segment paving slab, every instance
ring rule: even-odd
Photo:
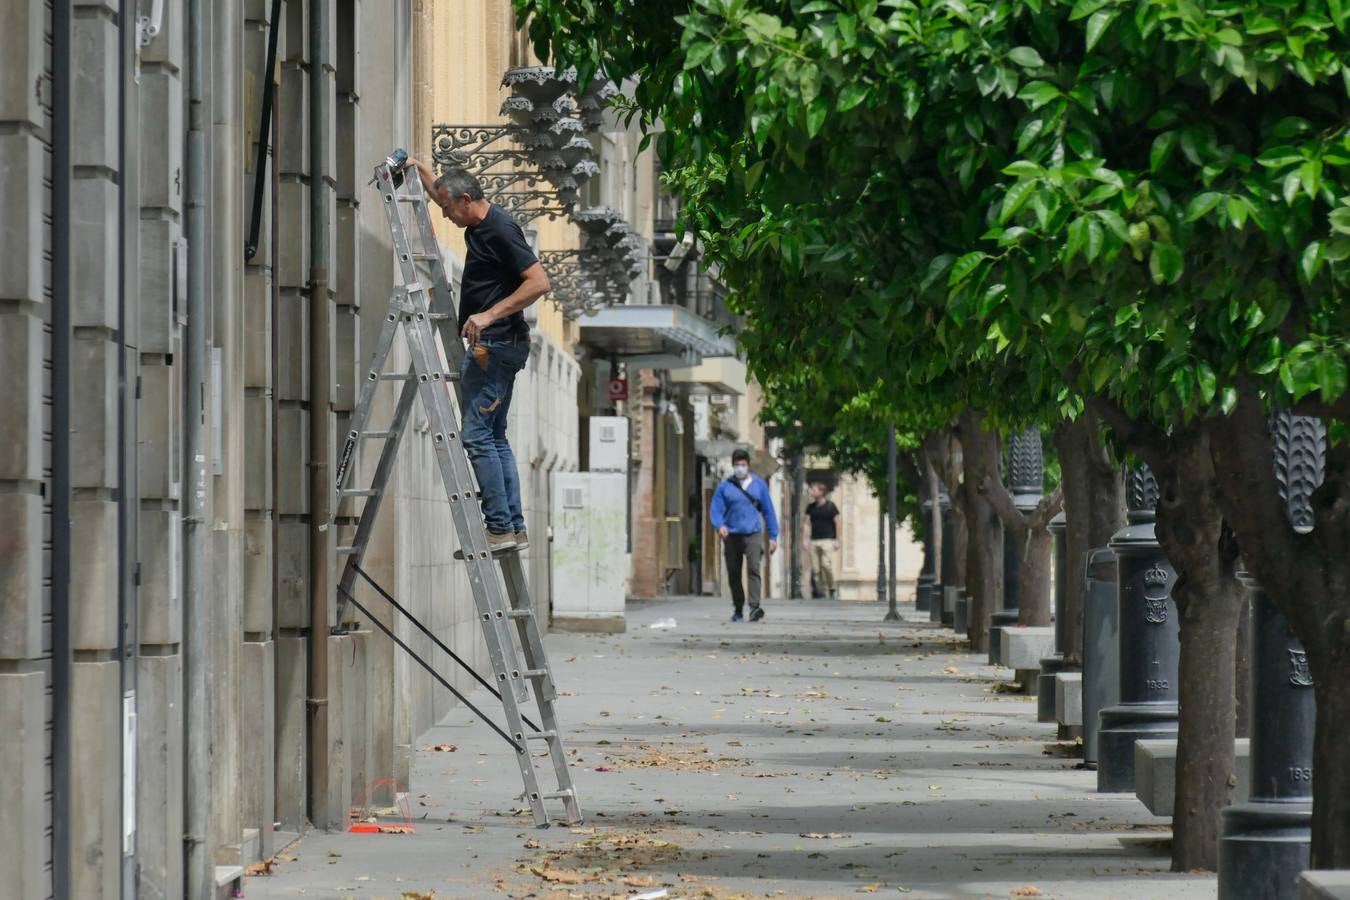
[[[415,835],[310,833],[276,861],[272,875],[245,879],[245,897],[509,897],[630,898],[664,888],[672,898],[903,896],[917,898],[1213,898],[1217,888],[1213,876],[1169,873],[1167,820],[1153,818],[1133,796],[1095,794],[1095,773],[1077,767],[1072,745],[1056,744],[1054,725],[1037,723],[1035,699],[1010,692],[998,673],[956,636],[903,605],[901,624],[882,623],[883,608],[873,603],[769,601],[764,623],[731,624],[721,602],[710,598],[675,598],[628,604],[626,635],[550,634],[546,642],[561,695],[558,705],[587,822],[582,827],[535,829],[514,798],[520,787],[508,746],[459,707],[418,741],[411,794]],[[674,618],[673,630],[648,627]]]

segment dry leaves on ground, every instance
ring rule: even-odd
[[[249,877],[262,876],[270,876],[276,861],[275,857],[250,865],[245,868],[244,874]]]
[[[1020,897],[1036,897],[1043,896],[1043,892],[1037,887],[1030,885],[1024,885],[1013,888],[1010,892],[1011,896]]]
[[[631,748],[639,752],[638,756],[610,756],[611,760],[619,763],[621,768],[662,768],[677,771],[711,772],[730,767],[740,767],[750,765],[747,760],[723,756],[713,757],[706,746],[698,745],[683,747],[672,744],[644,744]]]
[[[456,752],[459,748],[455,745],[446,743],[440,743],[421,748],[422,752]]]
[[[800,833],[800,837],[812,839],[846,839],[851,837],[851,835],[836,832],[824,833],[810,832],[808,833]]]

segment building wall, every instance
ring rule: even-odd
[[[185,862],[185,811],[203,811],[206,866],[247,863],[280,847],[273,823],[288,831],[339,824],[352,796],[377,777],[407,778],[416,737],[448,709],[449,698],[367,621],[351,635],[330,636],[338,545],[350,533],[360,508],[344,509],[328,529],[310,491],[325,446],[330,467],[395,278],[385,212],[367,183],[372,166],[396,144],[426,143],[430,121],[495,121],[502,70],[521,53],[508,0],[468,3],[284,0],[277,68],[265,71],[270,0],[222,0],[206,5],[205,105],[207,241],[191,250],[207,269],[206,318],[187,321],[187,0],[166,0],[160,35],[140,50],[138,79],[121,78],[119,3],[77,0],[74,13],[72,260],[72,504],[73,772],[71,895],[96,900],[121,894],[123,873],[138,870],[140,897],[199,896]],[[50,753],[50,234],[50,13],[44,0],[17,0],[0,11],[0,237],[7,251],[0,273],[0,434],[0,764],[13,775],[0,790],[1,867],[8,897],[41,898],[52,895]],[[416,414],[367,561],[369,570],[451,646],[482,669],[486,663],[471,596],[451,556],[456,544],[424,425]],[[540,613],[548,609],[549,474],[578,468],[577,365],[571,330],[544,304],[529,365],[519,378],[511,418],[532,545],[526,559]],[[185,500],[200,494],[208,512],[195,530],[208,536],[197,604],[210,636],[198,655],[186,656]],[[256,173],[264,163],[259,124],[264,86],[278,79],[257,254],[243,258]],[[123,754],[136,750],[134,854],[123,867]],[[211,354],[205,384],[186,381],[187,328],[205,335]],[[187,728],[189,669],[210,674],[198,733]],[[318,42],[329,64],[315,65],[308,18],[314,2],[325,2],[331,26]],[[311,649],[328,659],[327,702],[314,702],[308,676]],[[575,230],[545,219],[537,231],[542,248],[566,248]],[[328,212],[322,258],[311,258],[314,195]],[[189,784],[187,760],[194,747],[211,754],[208,784]],[[325,135],[311,133],[311,100],[326,96],[332,116]],[[183,457],[190,427],[207,437],[201,459]],[[356,594],[383,623],[395,621],[369,588]],[[136,747],[122,746],[123,710],[135,708]],[[314,304],[323,304],[331,327],[312,335]],[[203,421],[185,420],[190,395],[204,398]],[[328,361],[329,383],[312,384],[311,363]],[[322,622],[311,619],[315,591],[328,603]],[[310,151],[318,138],[327,149],[316,166]],[[327,717],[326,739],[312,726]]]

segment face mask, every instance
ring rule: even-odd
[[[749,473],[749,465],[742,463],[734,465],[733,469],[735,476],[739,479],[744,479]]]

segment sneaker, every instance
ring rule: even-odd
[[[764,618],[765,614],[763,608],[757,606],[752,609],[749,617],[751,622],[759,622]]]
[[[529,545],[527,534],[524,530],[513,533],[517,549],[522,550],[527,549]]]
[[[512,532],[498,532],[488,529],[486,533],[489,550],[493,552],[510,549],[517,547],[517,542],[516,535]]]
[[[743,621],[743,616],[740,610],[733,612],[730,621],[735,622],[739,622]]]

